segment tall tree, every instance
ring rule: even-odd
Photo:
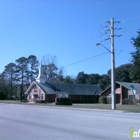
[[[3,71],[0,75],[0,93],[3,93],[7,98],[8,94],[8,88],[7,81],[5,75],[5,73]]]
[[[97,84],[99,80],[100,78],[101,80],[101,76],[98,74],[89,74],[86,79],[86,84]]]
[[[48,82],[52,82],[56,80],[57,74],[57,70],[58,70],[57,66],[53,63],[49,63],[47,66],[47,73],[46,71],[47,76],[47,80]]]
[[[65,83],[74,83],[74,79],[70,76],[66,76],[63,81]]]
[[[125,64],[118,66],[120,67],[115,68],[115,79],[116,81],[125,82],[132,82],[130,75],[131,75],[132,67],[133,65],[130,63],[126,64]],[[108,71],[109,78],[111,78],[111,70]]]
[[[63,82],[64,78],[63,75],[64,71],[63,68],[59,68],[61,69],[58,69],[56,82]]]
[[[43,65],[44,72],[45,78],[46,76],[46,81],[49,82],[61,82],[59,81],[63,80],[63,69],[59,69],[57,65],[57,61],[56,56],[52,56],[48,55],[45,57],[43,57],[44,63],[46,65]]]
[[[10,97],[11,99],[14,91],[14,87],[16,83],[16,73],[15,75],[16,69],[16,64],[14,63],[9,63],[9,64],[5,66],[4,74],[7,80],[7,85],[9,85],[9,89]]]
[[[27,76],[27,81],[30,83],[35,80],[36,76],[37,78],[38,70],[38,61],[36,56],[34,55],[30,55],[27,60],[28,60],[28,71],[26,72]]]
[[[89,75],[85,74],[82,70],[82,72],[79,72],[76,78],[76,83],[81,84],[86,84],[86,80],[88,76]]]
[[[131,72],[131,79],[133,79],[133,82],[140,82],[140,30],[137,32],[138,34],[136,38],[132,38],[132,44],[133,44],[135,48],[135,52],[133,52],[131,53],[133,66],[133,70]]]
[[[16,75],[17,73],[18,78],[19,79],[17,79],[20,84],[20,99],[22,100],[23,99],[24,85],[27,81],[27,77],[28,67],[28,59],[24,57],[20,57],[20,58],[16,60],[17,66]]]
[[[100,76],[100,78],[98,82],[98,84],[103,90],[107,88],[110,84],[110,80],[108,75],[104,74]]]

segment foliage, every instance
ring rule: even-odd
[[[83,72],[79,72],[76,78],[76,83],[81,84],[93,84],[98,85],[103,89],[107,88],[108,87],[110,83],[110,79],[109,79],[108,75],[104,74],[105,75],[93,74],[94,73],[90,74],[86,74]]]
[[[4,72],[0,74],[0,92],[2,92],[7,95],[8,89],[8,85],[6,81],[5,73]]]
[[[98,74],[89,74],[91,75],[87,75],[86,82],[86,84],[96,84],[100,81],[98,80],[101,79],[101,76]]]
[[[132,66],[134,66],[130,63],[122,65],[118,66],[120,67],[115,68],[115,79],[116,81],[125,82],[131,82],[130,74],[132,69]],[[108,71],[108,75],[111,79],[111,70]]]
[[[38,74],[38,61],[36,56],[32,55],[29,56],[27,62],[28,60],[28,72],[26,72],[28,76],[27,75],[27,79],[29,82],[30,84],[33,80],[34,81]]]
[[[6,99],[6,95],[2,92],[0,92],[0,100],[5,100]]]
[[[46,78],[46,81],[49,82],[58,82],[63,81],[63,69],[61,68],[59,69],[57,65],[57,61],[56,56],[52,56],[48,55],[47,56],[42,59],[44,59],[43,72]]]
[[[57,99],[57,101],[56,105],[72,105],[72,101],[68,98],[59,98],[61,99]]]
[[[101,75],[99,80],[98,83],[98,84],[103,90],[107,88],[110,84],[110,80],[108,76],[109,75],[104,74],[102,75]]]
[[[30,83],[34,80],[36,76],[38,71],[37,66],[38,68],[38,62],[36,56],[32,55],[31,54],[28,58],[24,57],[20,57],[20,58],[16,60],[16,63],[12,63],[12,62],[6,65],[4,70],[0,75],[0,92],[3,92],[6,96],[7,99],[18,98],[19,98],[18,95],[22,101],[24,91],[26,90]],[[20,96],[19,94],[20,92]]]
[[[13,95],[15,91],[15,88],[14,88],[16,84],[16,79],[17,77],[15,73],[16,71],[16,64],[14,63],[9,63],[9,64],[5,66],[4,74],[5,78],[5,80],[7,87],[7,92],[11,93],[10,94],[10,97],[8,98],[12,98]]]
[[[44,100],[36,100],[35,103],[46,103],[46,101]]]
[[[25,82],[26,84],[26,79],[28,76],[28,64],[27,66],[28,63],[27,58],[23,57],[20,57],[20,58],[16,60],[17,66],[16,75],[17,73],[17,80],[20,84],[20,99],[21,101],[23,97],[24,87]]]
[[[122,100],[122,104],[126,104],[133,105],[134,104],[133,99],[125,98]]]
[[[131,72],[131,79],[133,79],[133,82],[140,82],[140,31],[138,31],[138,36],[135,38],[130,39],[132,40],[132,44],[133,44],[135,48],[135,52],[133,52],[131,53],[132,59],[133,60],[131,60],[133,64],[133,68]]]
[[[74,83],[75,82],[75,78],[74,80],[71,76],[65,76],[67,77],[63,78],[63,82],[66,83]]]
[[[108,102],[107,101],[107,97],[105,96],[100,96],[99,99],[99,103],[107,104]]]
[[[29,101],[25,100],[21,100],[20,102],[23,103],[27,103]]]
[[[86,82],[87,74],[86,74],[82,71],[83,72],[79,72],[76,78],[76,83],[81,84],[86,84]]]

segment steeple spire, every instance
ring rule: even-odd
[[[45,76],[43,74],[42,62],[42,58],[41,61],[39,68],[39,73],[37,78],[36,79],[37,82],[41,83],[45,83]]]

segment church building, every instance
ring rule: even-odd
[[[55,102],[56,96],[57,98],[58,93],[66,93],[68,94],[68,98],[74,103],[97,103],[98,101],[99,96],[102,91],[102,90],[98,85],[86,84],[79,84],[61,83],[52,83],[46,82],[45,75],[44,77],[43,73],[42,64],[39,69],[39,73],[38,76],[35,81],[34,80],[26,91],[25,94],[27,98],[28,101],[33,103],[37,101],[37,100],[41,100],[45,101],[49,103],[51,103]]]

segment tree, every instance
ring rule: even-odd
[[[83,72],[79,72],[76,78],[76,83],[81,84],[86,84],[86,79],[88,75],[86,74],[82,71]]]
[[[63,68],[59,68],[61,69],[58,69],[56,82],[63,82],[64,78],[63,75],[64,71]]]
[[[72,77],[70,76],[66,76],[63,81],[65,83],[74,83],[74,81]]]
[[[138,36],[136,38],[132,38],[132,44],[133,44],[135,48],[135,52],[133,52],[131,53],[133,66],[131,73],[131,79],[133,79],[133,82],[140,82],[140,29],[138,32]]]
[[[98,84],[99,79],[101,79],[101,76],[98,74],[89,74],[86,79],[86,84]]]
[[[50,82],[54,82],[56,79],[57,75],[57,71],[58,69],[56,65],[52,62],[53,63],[49,63],[47,66],[47,72],[46,73],[47,77],[47,81]]]
[[[16,60],[17,66],[16,72],[17,76],[17,80],[20,84],[20,99],[22,100],[23,99],[24,85],[25,84],[27,83],[28,69],[28,64],[27,66],[28,62],[28,59],[24,57],[20,57],[20,58]]]
[[[132,68],[133,65],[130,63],[126,64],[124,64],[116,68],[115,69],[115,79],[116,81],[125,82],[131,82],[131,78],[130,75]],[[109,69],[108,74],[111,79],[111,70],[110,71]]]
[[[110,80],[108,75],[104,74],[102,76],[101,74],[99,81],[98,80],[98,84],[104,91],[110,84]]]
[[[44,73],[44,74],[46,78],[47,83],[48,82],[61,82],[62,79],[63,81],[63,69],[61,68],[60,70],[57,65],[57,61],[56,56],[52,56],[48,55],[45,57],[43,57],[44,62],[45,66],[44,64],[43,66],[44,71],[43,69]]]
[[[16,83],[16,73],[15,75],[16,69],[16,64],[14,63],[9,63],[9,64],[5,66],[4,74],[7,82],[6,82],[9,88],[7,89],[9,89],[10,97],[11,98],[12,98],[14,91],[14,87]]]
[[[28,62],[28,71],[25,73],[29,76],[27,76],[27,81],[30,83],[35,80],[36,76],[37,78],[38,70],[38,61],[36,56],[32,55],[30,55],[27,60]]]
[[[0,75],[0,92],[6,96],[7,97],[8,92],[8,88],[6,80],[5,73],[3,71]]]

